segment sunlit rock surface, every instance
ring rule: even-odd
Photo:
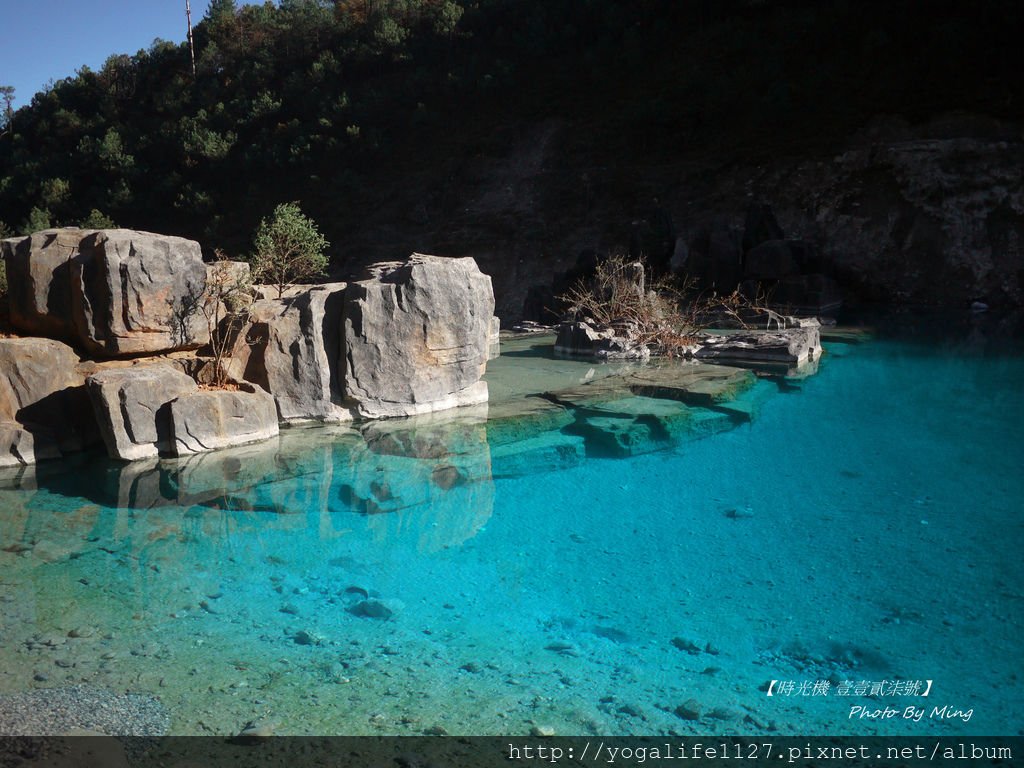
[[[258,387],[243,385],[237,390],[198,390],[187,393],[170,402],[171,437],[169,449],[174,455],[181,456],[265,440],[278,434],[279,428],[276,408],[273,397]]]
[[[481,379],[488,359],[494,301],[490,278],[482,274],[472,258],[446,258],[415,254],[406,261],[375,265],[371,270],[372,278],[350,284],[346,290],[342,342],[343,392],[361,416],[373,418],[413,415],[487,402],[487,386]]]
[[[342,310],[345,282],[290,288],[279,300],[274,291],[255,301],[250,308],[250,320],[235,339],[226,367],[229,374],[238,380],[245,380],[256,384],[274,396],[280,420],[287,423],[310,421],[338,422],[352,419],[351,411],[343,404],[338,375]]]
[[[60,457],[64,452],[79,450],[91,441],[96,433],[84,387],[84,376],[80,370],[78,355],[72,348],[58,341],[39,338],[0,339],[0,425],[0,465],[31,464],[40,459]]]
[[[155,457],[171,449],[171,424],[170,401],[197,390],[198,386],[193,379],[174,366],[167,364],[155,363],[100,371],[90,376],[87,382],[88,390],[108,453],[111,458],[131,461]]]

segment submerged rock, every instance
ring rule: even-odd
[[[494,301],[490,278],[480,272],[473,258],[452,259],[415,254],[405,262],[374,265],[371,278],[349,285],[346,291],[342,345],[342,391],[362,416],[374,418],[413,415],[487,401],[487,384],[481,380],[487,362]]]
[[[383,602],[375,599],[366,599],[358,602],[347,609],[352,615],[359,617],[384,621],[389,619],[394,615],[394,611]]]
[[[675,714],[682,719],[693,721],[699,720],[702,716],[703,712],[703,707],[696,699],[690,698],[675,708]]]

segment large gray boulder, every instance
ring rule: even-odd
[[[338,373],[340,362],[340,339],[345,282],[290,289],[283,298],[262,298],[251,304],[249,321],[235,339],[229,359],[225,361],[225,369],[235,380],[245,380],[258,385],[274,396],[280,420],[287,423],[309,421],[338,422],[351,420],[352,413],[343,403]]]
[[[86,383],[103,439],[110,457],[128,461],[155,457],[171,449],[171,423],[170,402],[197,389],[195,381],[175,366],[161,363],[156,363],[100,371],[89,377]]]
[[[239,390],[198,390],[175,399],[169,405],[172,428],[172,453],[180,457],[231,446],[242,445],[268,439],[279,434],[277,411],[274,398],[260,388],[243,384]]]
[[[104,356],[133,355],[199,347],[210,339],[200,304],[206,285],[206,270],[198,243],[186,239],[130,230],[94,230],[66,228],[46,230],[26,237],[3,240],[2,249],[9,275],[11,322],[19,331],[71,340],[93,354]]]
[[[206,323],[199,308],[206,285],[206,270],[198,243],[182,238],[128,230],[102,230],[84,239],[81,257],[71,262],[72,307],[78,338],[85,348],[96,354],[115,356],[130,355],[199,347],[210,340]]]
[[[75,228],[45,230],[28,236],[0,241],[0,253],[5,261],[8,278],[8,304],[11,323],[23,333],[70,340],[75,338],[75,326],[71,312],[71,262],[80,257],[81,241],[95,231]]]
[[[363,417],[407,416],[487,401],[487,385],[481,379],[486,364],[494,302],[490,278],[480,272],[473,258],[448,258],[415,254],[406,261],[374,265],[371,279],[350,284],[346,290],[342,343],[342,392]]]
[[[62,457],[52,433],[41,435],[34,433],[18,422],[10,420],[0,420],[0,468],[24,465],[32,465],[41,460]]]
[[[84,390],[84,375],[80,369],[78,356],[72,348],[56,340],[37,338],[0,338],[0,420],[3,424],[3,436],[0,440],[0,465],[29,464],[41,459],[59,457],[64,453],[81,449],[93,439],[95,431]]]

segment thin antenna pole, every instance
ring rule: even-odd
[[[185,0],[186,15],[187,21],[188,35],[187,37],[189,45],[193,78],[196,79],[196,69],[194,47],[192,27],[191,23],[190,0]]]

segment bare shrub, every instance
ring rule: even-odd
[[[224,366],[226,359],[230,358],[230,352],[238,334],[249,319],[252,300],[252,280],[247,270],[238,269],[237,262],[231,262],[222,251],[217,250],[215,260],[208,270],[206,288],[198,307],[205,320],[210,338],[209,347],[212,358],[211,386],[223,388],[229,384],[229,378]]]
[[[750,301],[737,290],[725,296],[699,293],[693,278],[679,280],[664,276],[649,281],[647,268],[643,260],[631,259],[621,255],[612,255],[598,265],[592,278],[578,282],[560,297],[572,319],[585,321],[598,326],[611,327],[635,343],[647,346],[654,353],[672,357],[687,355],[698,342],[701,334],[726,319],[731,323],[747,329],[749,318],[767,316],[769,321],[781,322],[780,316],[770,310],[760,300]]]

